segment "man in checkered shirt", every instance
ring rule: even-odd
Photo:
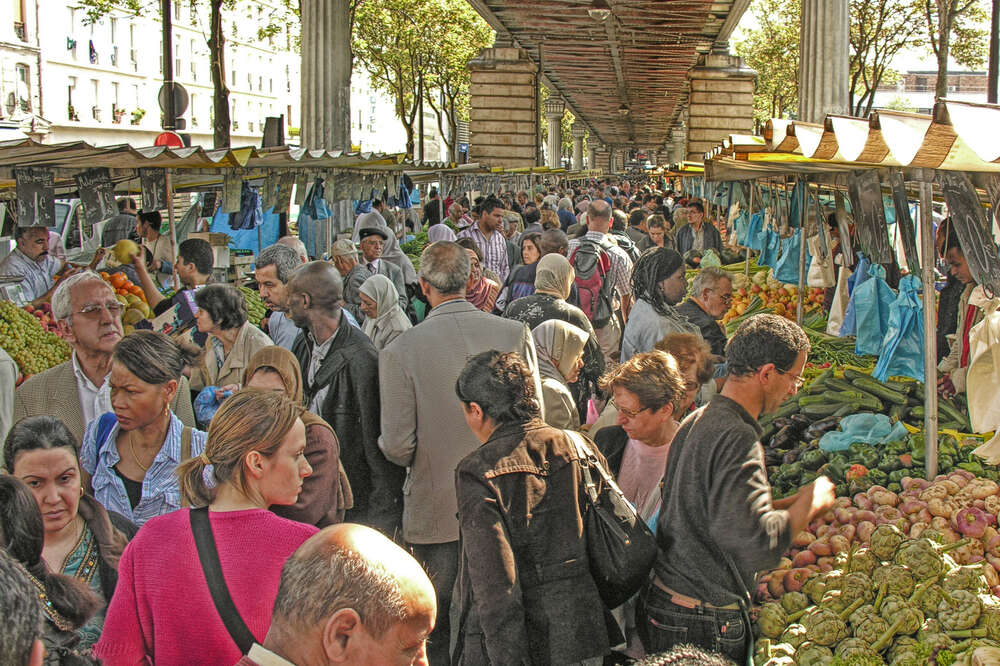
[[[477,212],[478,220],[471,226],[458,233],[457,238],[470,238],[479,248],[483,256],[483,267],[492,270],[499,276],[501,285],[505,282],[510,271],[509,258],[507,251],[507,240],[501,231],[504,211],[502,201],[490,195],[480,205]]]

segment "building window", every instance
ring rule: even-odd
[[[13,0],[13,25],[15,34],[20,41],[25,42],[27,41],[25,22],[25,9],[24,0]]]
[[[18,108],[23,112],[31,112],[31,97],[30,68],[28,64],[18,63],[16,66],[17,81],[16,85],[18,98],[17,103]]]
[[[68,103],[67,107],[68,119],[72,121],[79,121],[79,116],[74,106],[74,95],[77,79],[71,76],[72,77],[68,77],[67,94]]]
[[[101,121],[101,110],[100,103],[101,99],[100,94],[100,84],[98,80],[92,78],[91,83],[93,96],[92,97],[93,103],[91,111],[92,118],[97,121]]]
[[[174,20],[181,21],[181,2],[175,1],[173,6],[174,12],[173,11],[174,16]]]
[[[193,81],[197,81],[197,72],[196,43],[193,38],[190,42],[190,62],[191,78]]]

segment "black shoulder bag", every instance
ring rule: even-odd
[[[199,558],[215,607],[230,636],[243,655],[247,654],[256,640],[240,615],[234,603],[226,585],[209,519],[207,506],[190,510],[190,521]]]
[[[616,608],[637,593],[648,580],[658,549],[655,537],[604,467],[584,442],[581,434],[566,430],[567,434],[574,443],[583,480],[586,503],[583,514],[585,537],[591,575],[607,608]]]

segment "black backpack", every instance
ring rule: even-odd
[[[621,249],[623,249],[629,256],[633,262],[637,261],[641,253],[632,239],[626,232],[616,233],[618,232],[611,232],[613,239]]]
[[[576,273],[575,282],[578,290],[580,307],[591,321],[595,329],[602,328],[607,325],[614,312],[610,280],[607,279],[611,264],[609,251],[611,242],[606,239],[600,243],[584,237],[570,255],[569,260]]]

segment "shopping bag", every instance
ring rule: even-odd
[[[781,254],[773,268],[774,278],[780,282],[791,284],[798,284],[799,278],[799,271],[800,253],[802,241],[802,229],[797,227],[790,237],[784,240],[781,245]],[[804,258],[806,265],[806,272],[808,272],[810,257],[807,251]]]
[[[883,339],[881,354],[872,375],[881,382],[892,376],[905,376],[924,382],[924,354],[923,309],[919,293],[922,284],[916,275],[906,275],[901,279],[899,293],[891,305],[889,312],[888,329]]]
[[[845,266],[842,266],[840,272],[833,300],[828,317],[828,325],[826,331],[828,335],[839,336],[850,299],[850,292],[848,287],[848,283],[853,271]]]
[[[779,258],[781,250],[781,239],[778,233],[769,229],[764,229],[761,234],[763,238],[761,253],[758,259],[758,265],[765,266],[775,266]]]
[[[849,297],[854,291],[861,283],[868,279],[868,269],[871,263],[859,251],[853,272],[849,277],[847,285]],[[853,336],[856,332],[856,314],[853,299],[850,299],[844,314],[843,321],[839,333],[839,337]]]
[[[819,232],[825,237],[821,239],[819,234],[812,236],[807,239],[808,252],[811,257],[807,278],[807,286],[814,288],[828,288],[834,286],[837,281],[835,268],[832,257],[829,252],[829,248],[832,247],[832,240],[829,236],[826,225],[822,224]],[[826,252],[822,251],[825,246]]]
[[[854,289],[851,300],[855,307],[856,319],[856,340],[855,353],[859,355],[879,355],[888,328],[890,307],[896,296],[895,292],[889,287],[885,280],[885,268],[878,264],[872,264],[868,271],[869,278]]]
[[[983,319],[972,327],[969,334],[970,360],[966,375],[967,393],[970,421],[974,432],[987,432],[1000,429],[1000,401],[996,398],[1000,390],[1000,298],[993,298],[986,302],[982,308],[984,314]]]
[[[760,252],[762,248],[763,237],[761,233],[763,226],[763,212],[754,213],[750,218],[749,223],[745,231],[745,239],[740,241],[740,245],[745,245],[751,249]]]

